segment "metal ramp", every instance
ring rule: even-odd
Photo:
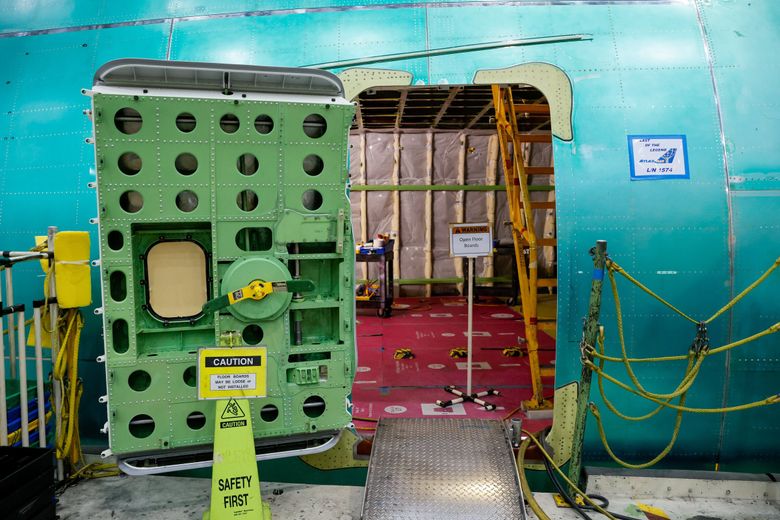
[[[511,445],[502,422],[496,420],[437,418],[382,418],[378,425],[369,466],[361,519],[366,520],[461,520],[514,520],[526,518],[523,499]]]

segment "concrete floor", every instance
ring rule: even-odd
[[[66,490],[60,497],[57,509],[60,520],[128,520],[143,519],[166,520],[200,520],[204,511],[209,507],[210,479],[160,476],[134,477],[121,476],[84,481]],[[350,486],[313,486],[294,484],[262,483],[261,492],[264,500],[268,501],[275,519],[292,520],[357,520],[360,516],[363,488]]]
[[[780,518],[780,510],[777,505],[757,500],[693,500],[681,498],[668,498],[644,500],[637,501],[631,497],[619,496],[611,496],[609,511],[640,520],[648,520],[648,516],[638,510],[636,503],[651,504],[665,513],[667,518],[674,520],[776,520]],[[573,520],[582,518],[571,509],[559,508],[555,505],[552,495],[544,493],[535,495],[539,504],[552,520]],[[605,518],[600,513],[588,513],[594,520]],[[529,511],[529,519],[538,519],[535,515]]]
[[[641,510],[647,506],[658,509],[656,519],[668,518],[674,520],[761,520],[780,519],[780,482],[774,481],[766,475],[669,470],[647,470],[637,471],[601,468],[588,468],[589,475],[587,493],[605,495],[610,501],[609,511],[640,520],[646,520],[651,517]],[[580,518],[576,512],[571,509],[557,507],[551,494],[540,494],[535,495],[539,504],[552,520],[572,520]],[[603,518],[600,514],[592,513],[591,518]]]
[[[770,482],[738,476],[736,480],[699,475],[695,478],[671,477],[667,474],[645,472],[651,476],[598,475],[591,478],[588,491],[607,495],[611,501],[610,510],[640,520],[649,518],[638,509],[642,504],[659,508],[671,520],[767,520],[780,518],[780,482]],[[209,503],[210,483],[208,479],[157,476],[141,477],[122,476],[82,482],[66,490],[61,496],[58,511],[61,520],[89,519],[94,520],[152,519],[159,520],[200,520]],[[274,518],[280,520],[356,520],[360,518],[363,489],[359,487],[266,483],[262,485],[262,497],[270,503]],[[537,493],[536,497],[541,506],[553,520],[566,520],[579,518],[573,510],[556,508],[551,494]]]

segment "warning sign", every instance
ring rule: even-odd
[[[492,227],[487,223],[465,223],[461,224],[450,224],[450,250],[452,256],[474,257],[487,256],[491,255],[493,250]]]
[[[469,234],[481,234],[490,233],[490,227],[486,224],[453,224],[452,232],[456,235]]]
[[[218,418],[215,422],[214,463],[212,473],[211,499],[208,514],[204,514],[204,519],[215,520],[235,520],[256,519],[267,520],[271,518],[269,505],[261,501],[259,478],[249,404],[249,399],[227,399],[215,402],[215,411]]]
[[[246,414],[245,413],[239,402],[231,398],[225,406],[224,410],[220,416],[219,427],[220,429],[241,427],[247,426]]]
[[[266,396],[267,352],[265,347],[236,347],[232,348],[203,348],[199,350],[198,399],[220,399],[246,397],[253,398]]]

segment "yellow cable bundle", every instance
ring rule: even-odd
[[[517,456],[517,468],[522,489],[524,496],[535,515],[541,520],[550,520],[550,518],[542,509],[536,500],[530,487],[525,472],[525,465],[524,460],[526,451],[531,442],[533,442],[542,455],[549,461],[552,467],[562,478],[579,496],[582,500],[592,506],[597,511],[611,520],[617,520],[617,518],[598,504],[583,491],[572,482],[566,474],[545,449],[541,442],[531,433],[525,430],[521,432],[527,436],[521,444]]]
[[[85,232],[71,232],[65,231],[55,235],[56,288],[59,305],[62,311],[57,318],[57,325],[54,331],[49,330],[48,305],[44,305],[42,312],[42,347],[51,347],[50,335],[55,332],[59,338],[60,349],[53,366],[53,376],[60,384],[62,394],[61,413],[58,423],[59,434],[55,442],[57,458],[69,461],[72,473],[67,479],[73,481],[84,478],[96,478],[120,475],[116,464],[98,463],[85,464],[81,449],[78,422],[79,403],[83,392],[83,384],[78,375],[78,356],[81,331],[85,323],[78,307],[91,305],[90,248],[89,234]],[[46,276],[43,281],[43,292],[47,300],[49,296],[49,281],[51,272],[47,260],[41,260],[41,266]],[[30,251],[44,251],[47,247],[45,236],[36,236],[36,246]],[[27,345],[34,346],[34,335],[31,329]],[[37,429],[38,419],[30,423],[30,430]],[[47,412],[46,417],[47,422],[54,412]],[[29,325],[34,321],[30,318],[24,325]],[[21,438],[21,431],[13,433]]]
[[[120,475],[115,464],[98,463],[86,464],[81,450],[79,428],[79,406],[83,391],[83,382],[78,376],[78,358],[81,332],[85,322],[79,309],[69,309],[62,313],[58,321],[58,332],[60,339],[60,349],[53,370],[53,377],[59,381],[63,393],[62,406],[62,413],[59,426],[59,435],[56,441],[56,457],[70,462],[72,472],[68,480],[76,480],[82,478],[97,478]]]
[[[60,308],[67,309],[90,306],[91,302],[90,247],[89,233],[84,231],[63,231],[56,234],[54,242],[55,260],[55,280],[57,295],[57,300]]]
[[[63,393],[61,422],[59,430],[60,434],[56,444],[57,458],[67,459],[75,466],[81,459],[78,429],[78,408],[83,388],[82,382],[78,377],[78,355],[81,330],[84,324],[80,311],[76,309],[70,309],[64,313],[64,319],[60,328],[61,336],[61,345],[53,371],[54,378],[60,382]]]

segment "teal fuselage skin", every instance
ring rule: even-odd
[[[5,9],[0,25],[0,50],[5,64],[0,83],[0,230],[4,249],[24,249],[51,224],[64,229],[93,229],[88,219],[96,217],[92,151],[84,142],[91,124],[80,112],[89,106],[79,89],[90,86],[94,70],[111,59],[130,57],[287,67],[504,40],[572,34],[590,34],[587,40],[503,48],[377,63],[367,66],[412,73],[412,85],[471,84],[477,71],[542,61],[562,69],[573,91],[572,140],[553,137],[556,188],[559,274],[556,386],[579,379],[581,326],[587,305],[593,266],[588,252],[598,239],[607,240],[609,256],[654,290],[695,318],[705,319],[756,278],[780,255],[780,121],[777,98],[780,75],[780,2],[748,0],[425,2],[370,1],[360,8],[342,0],[268,0],[256,11],[246,11],[245,2],[225,1],[216,6],[145,1],[129,3],[92,1],[33,8],[20,2]],[[780,429],[780,410],[772,406],[730,414],[691,414],[684,418],[678,443],[666,461],[669,466],[713,468],[777,470],[780,452],[773,433]],[[686,404],[695,407],[719,407],[757,400],[779,392],[778,336],[771,336],[707,360]],[[619,280],[627,346],[630,356],[647,357],[686,353],[697,329],[636,289]],[[751,335],[780,320],[780,277],[774,276],[708,327],[712,347]],[[666,410],[644,424],[625,423],[605,410],[595,385],[591,397],[600,406],[612,446],[628,460],[642,462],[659,451],[671,437],[674,413]],[[684,136],[687,149],[654,159],[662,169],[665,161],[687,160],[686,177],[632,180],[629,136]],[[102,350],[99,320],[90,319],[83,338],[81,371],[85,381],[82,432],[97,443],[104,412],[96,400],[104,392],[102,370],[93,360]],[[638,376],[652,392],[670,392],[682,378],[684,363],[637,366]],[[606,390],[618,408],[638,416],[655,407],[606,383]],[[602,314],[610,354],[619,354],[613,298],[606,286]],[[32,265],[18,268],[18,300],[38,298],[39,274]],[[591,418],[585,436],[585,460],[590,463],[607,460]],[[608,366],[610,373],[627,381],[623,368]],[[100,302],[96,272],[94,302]]]

